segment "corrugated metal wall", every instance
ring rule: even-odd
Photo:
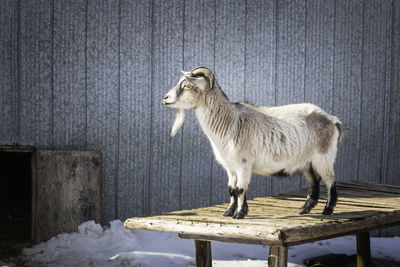
[[[219,83],[232,101],[251,101],[259,105],[277,105],[310,101],[341,118],[348,132],[340,148],[336,165],[337,179],[343,181],[354,179],[383,183],[400,184],[400,0],[281,1],[241,0],[175,0],[171,1],[59,0],[1,0],[0,11],[0,76],[0,144],[34,145],[43,148],[82,149],[99,149],[103,151],[103,223],[112,219],[208,205],[227,201],[227,178],[223,169],[213,161],[211,149],[191,111],[182,129],[173,140],[169,135],[175,112],[161,105],[162,96],[179,80],[181,70],[203,65],[213,70]],[[305,179],[293,178],[272,179],[254,176],[250,188],[250,197],[266,195],[305,186]]]

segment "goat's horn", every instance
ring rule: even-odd
[[[188,72],[181,70],[182,74],[185,76],[189,77],[193,76],[192,72],[188,71],[190,72]]]

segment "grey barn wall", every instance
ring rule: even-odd
[[[226,172],[213,160],[211,148],[196,121],[193,112],[189,112],[184,126],[174,139],[169,136],[175,112],[162,106],[161,99],[180,77],[180,69],[190,69],[203,64],[213,70],[220,85],[232,101],[247,101],[260,105],[279,105],[292,103],[311,102],[338,116],[344,123],[346,131],[345,139],[339,150],[336,167],[337,181],[359,180],[400,185],[400,66],[400,0],[281,1],[203,0],[146,1],[82,0],[0,0],[0,58],[1,62],[0,97],[0,144],[20,144],[49,149],[100,149],[103,153],[103,223],[117,219],[209,205],[228,201]],[[262,196],[307,186],[304,178],[268,178],[253,176],[249,197]]]

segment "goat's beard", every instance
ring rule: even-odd
[[[172,137],[175,136],[178,131],[181,127],[184,121],[185,117],[185,110],[183,109],[177,109],[176,116],[172,127],[171,134]]]

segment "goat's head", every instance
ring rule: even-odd
[[[198,67],[191,71],[182,71],[183,75],[179,81],[165,96],[163,102],[166,106],[177,109],[177,112],[174,124],[172,128],[171,136],[174,136],[182,125],[184,120],[185,115],[184,110],[188,109],[195,108],[200,105],[205,91],[213,89],[215,81],[214,76],[210,70],[204,67]]]

